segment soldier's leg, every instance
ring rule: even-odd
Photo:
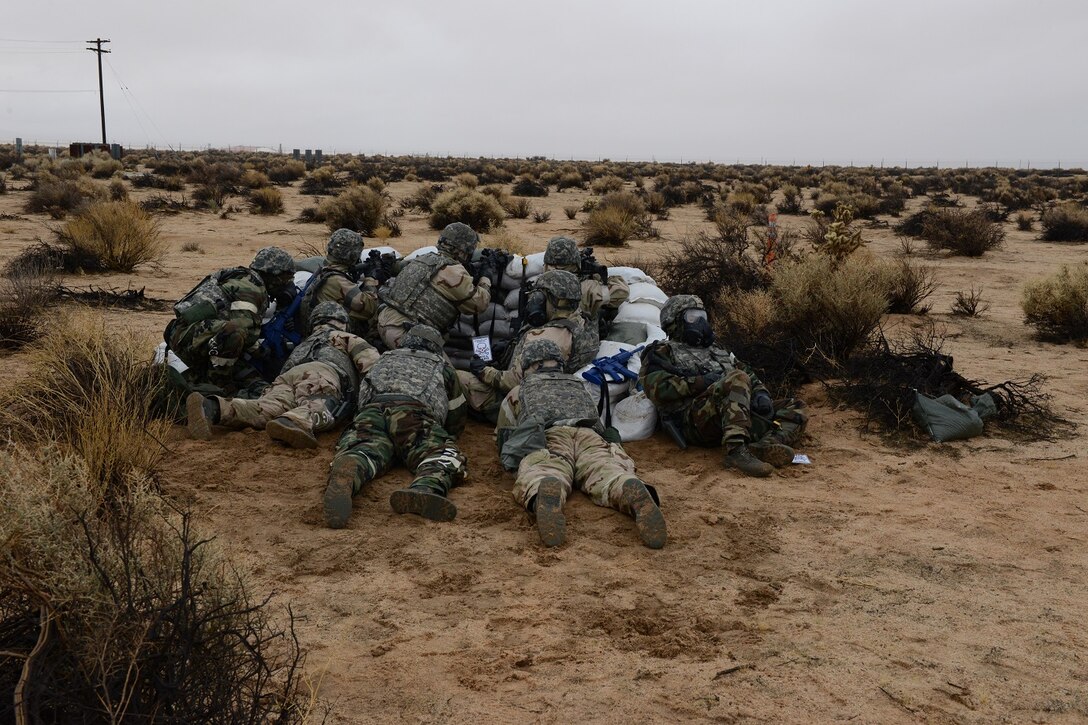
[[[394,452],[393,442],[389,437],[384,409],[378,405],[367,405],[358,412],[352,424],[341,435],[331,466],[324,498],[324,510],[327,525],[333,528],[341,528],[346,525],[351,509],[351,498],[360,491],[365,484],[387,471],[393,462]]]
[[[191,437],[200,440],[210,440],[212,435],[211,426],[216,424],[234,428],[254,427],[262,430],[269,421],[295,405],[291,384],[278,378],[276,383],[267,389],[262,397],[252,400],[233,398],[194,392],[190,393],[186,400],[187,424]]]
[[[563,506],[573,486],[575,453],[574,436],[577,429],[568,427],[554,427],[546,431],[547,447],[528,454],[519,465],[513,492],[514,500],[535,516],[538,533],[545,546],[557,546],[565,540],[565,518],[563,514]]]
[[[317,444],[315,433],[330,429],[335,423],[333,411],[338,407],[341,399],[339,376],[327,365],[317,362],[311,362],[292,368],[276,379],[285,381],[291,384],[293,405],[283,411],[267,424],[266,429],[270,437],[298,448],[314,448]]]
[[[752,421],[750,412],[751,392],[751,380],[743,370],[733,370],[712,385],[698,397],[689,410],[686,427],[692,427],[703,440],[717,429],[720,442],[724,447],[723,465],[727,468],[735,468],[750,476],[765,477],[774,472],[774,466],[759,459],[746,446],[752,439],[751,429]]]
[[[496,418],[501,401],[495,389],[467,371],[457,371],[458,378],[465,393],[468,406],[474,417],[494,423]]]
[[[634,462],[619,444],[611,443],[590,428],[578,428],[574,438],[575,452],[574,474],[576,487],[580,488],[599,506],[608,506],[633,517],[641,540],[649,548],[658,548],[664,546],[667,537],[666,526],[655,488],[647,485],[636,475]]]
[[[435,521],[449,521],[456,517],[456,506],[447,497],[450,489],[463,483],[466,473],[466,459],[456,446],[453,438],[424,406],[410,404],[398,407],[389,417],[390,435],[395,447],[397,457],[403,460],[415,477],[409,487],[395,491],[390,498],[391,507],[398,513],[413,513]]]

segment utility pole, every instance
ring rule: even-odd
[[[102,65],[102,54],[111,52],[112,51],[102,49],[102,44],[111,42],[107,39],[96,38],[98,39],[86,41],[90,44],[95,43],[96,47],[86,49],[96,53],[98,65],[99,88],[100,94],[100,108],[101,120],[102,142],[103,146],[107,144],[105,121],[103,80]]]

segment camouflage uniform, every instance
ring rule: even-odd
[[[348,311],[351,322],[349,331],[364,337],[368,335],[377,310],[377,281],[369,277],[357,282],[353,268],[360,263],[363,241],[362,235],[347,229],[340,229],[333,233],[327,246],[326,262],[315,274],[314,279],[308,283],[299,307],[299,320],[307,321],[313,308],[322,302],[333,301],[344,306]],[[308,325],[304,325],[303,332],[308,333]]]
[[[518,504],[535,513],[542,540],[550,546],[562,543],[565,520],[562,515],[562,507],[572,489],[577,488],[586,493],[596,505],[610,507],[634,517],[640,536],[649,547],[659,548],[665,544],[665,523],[660,513],[656,491],[636,477],[634,463],[617,440],[607,440],[598,417],[595,403],[580,381],[549,361],[562,362],[561,352],[549,341],[536,341],[526,346],[522,360],[527,372],[525,379],[506,396],[501,407],[496,431],[503,465],[511,468],[519,455],[513,497]],[[547,512],[538,505],[543,501]]]
[[[369,372],[360,389],[360,406],[352,425],[344,431],[337,446],[325,498],[325,515],[329,527],[340,528],[345,525],[351,509],[351,497],[359,492],[365,484],[383,474],[397,461],[403,462],[414,476],[411,486],[394,493],[390,503],[398,513],[412,512],[437,520],[451,520],[457,510],[446,497],[450,489],[464,481],[466,460],[453,442],[463,429],[465,420],[465,399],[454,369],[442,352],[441,338],[435,330],[417,324],[404,337],[405,347],[385,353]]]
[[[164,337],[169,347],[189,368],[182,376],[188,385],[206,384],[230,395],[244,389],[262,389],[265,385],[257,371],[245,360],[246,354],[256,349],[264,314],[269,307],[269,298],[290,285],[294,267],[290,255],[282,250],[270,246],[259,251],[251,266],[222,269],[208,276],[175,305],[175,318],[167,328]]]
[[[602,312],[611,313],[610,317],[614,317],[621,304],[628,299],[631,290],[623,276],[611,275],[603,282],[596,276],[584,274],[581,265],[581,257],[577,248],[577,242],[569,237],[557,236],[549,240],[544,259],[544,271],[563,270],[574,274],[579,277],[582,292],[580,308],[587,319],[595,322],[599,320]]]
[[[703,309],[698,296],[682,295],[671,298],[662,311],[662,323],[669,337],[650,346],[643,352],[640,382],[648,397],[664,417],[678,424],[686,440],[694,445],[731,447],[751,443],[776,443],[788,446],[799,440],[807,422],[803,402],[795,399],[774,402],[772,415],[755,417],[752,413],[752,401],[761,394],[770,397],[766,388],[751,369],[737,362],[732,354],[717,344],[706,346],[689,344],[682,340],[677,316],[686,309]]]
[[[398,348],[405,332],[414,324],[425,324],[445,335],[461,313],[470,314],[483,312],[491,300],[491,281],[484,276],[477,284],[464,266],[471,258],[479,237],[469,226],[455,222],[445,228],[437,243],[438,251],[421,255],[403,265],[396,277],[379,290],[380,307],[377,320],[380,337],[389,350]]]
[[[565,372],[572,373],[586,365],[596,357],[600,347],[599,331],[596,325],[591,323],[578,308],[578,289],[576,280],[568,273],[559,270],[543,274],[538,280],[537,287],[548,287],[549,300],[548,305],[550,319],[541,326],[524,330],[514,348],[511,367],[506,371],[487,366],[477,376],[467,371],[459,371],[470,409],[492,420],[502,397],[520,383],[524,376],[521,361],[526,345],[534,341],[549,340],[556,344],[563,356]],[[558,279],[558,284],[551,283]]]
[[[358,376],[366,373],[379,357],[377,350],[364,340],[345,331],[348,324],[347,314],[336,302],[326,302],[316,307],[310,319],[315,331],[297,346],[285,363],[283,371],[259,398],[252,400],[192,394],[187,402],[190,433],[196,438],[210,439],[210,424],[216,424],[236,428],[250,427],[267,430],[271,437],[297,447],[314,447],[317,443],[315,434],[334,427],[340,411],[345,410],[358,385]]]

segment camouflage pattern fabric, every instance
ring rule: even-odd
[[[220,425],[237,428],[251,427],[262,430],[272,419],[283,416],[290,419],[306,430],[315,433],[330,429],[335,423],[333,413],[343,401],[344,391],[341,387],[341,376],[327,364],[320,362],[309,362],[291,368],[278,376],[271,386],[259,398],[252,400],[218,397],[220,408]]]
[[[365,337],[370,333],[373,327],[378,305],[377,284],[373,279],[365,278],[357,283],[353,279],[347,266],[339,264],[326,264],[316,274],[316,278],[308,286],[300,303],[298,318],[296,324],[300,325],[303,336],[310,333],[309,317],[313,309],[323,302],[332,301],[340,304],[347,309],[351,323],[349,329],[352,333]]]
[[[443,373],[448,364],[444,358],[434,353],[406,348],[401,348],[384,354],[369,372],[368,380],[376,396],[399,396],[410,397],[427,407],[438,421],[444,419],[450,407]]]
[[[360,263],[361,253],[364,247],[364,240],[361,234],[346,228],[339,228],[331,234],[326,250],[326,259],[328,263],[347,266],[355,265]]]
[[[551,268],[563,269],[570,272],[575,272],[580,265],[581,258],[577,247],[577,243],[574,239],[564,236],[555,236],[548,241],[543,260],[546,269]]]
[[[345,393],[354,391],[358,384],[358,377],[361,371],[369,370],[378,361],[379,355],[376,349],[362,338],[329,325],[321,325],[295,348],[284,364],[283,371],[287,371],[298,365],[315,361],[323,362],[337,373],[340,381],[339,386]]]
[[[469,226],[460,222],[455,222],[446,226],[441,233],[436,245],[439,250],[460,261],[465,262],[471,259],[479,241],[479,235]]]
[[[572,375],[561,372],[541,372],[537,371],[527,376],[519,387],[519,421],[532,420],[546,427],[565,422],[570,425],[574,425],[576,421],[589,421],[590,425],[600,425],[596,404],[580,380]]]
[[[271,246],[258,250],[249,268],[268,277],[276,277],[294,273],[295,269],[293,257],[287,251],[277,247]]]
[[[350,459],[355,467],[353,494],[357,494],[365,484],[386,472],[397,462],[402,462],[415,477],[413,485],[424,485],[443,495],[447,495],[450,489],[462,483],[466,475],[466,459],[455,446],[454,437],[434,417],[426,406],[413,400],[370,403],[359,410],[351,426],[344,431],[338,443],[334,460]]]

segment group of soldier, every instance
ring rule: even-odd
[[[189,367],[175,381],[184,391],[188,430],[194,439],[211,440],[214,426],[263,429],[272,439],[296,448],[316,448],[318,434],[351,420],[339,437],[322,502],[327,526],[342,529],[350,518],[353,497],[399,461],[414,475],[410,485],[391,493],[391,509],[437,521],[451,521],[457,513],[449,491],[466,480],[466,458],[456,444],[469,416],[495,423],[498,454],[503,467],[516,473],[512,497],[534,517],[542,543],[553,547],[565,541],[564,501],[576,487],[597,503],[630,515],[643,545],[660,549],[668,537],[657,491],[640,479],[614,428],[603,426],[597,403],[574,372],[596,357],[601,333],[630,292],[626,282],[600,265],[585,265],[574,240],[563,236],[548,241],[543,273],[524,285],[518,333],[500,362],[473,358],[469,370],[456,370],[444,350],[445,339],[461,315],[482,313],[498,296],[498,258],[477,253],[479,236],[466,224],[452,223],[442,231],[434,251],[392,264],[360,268],[364,238],[345,228],[331,234],[324,262],[301,291],[294,286],[296,262],[286,250],[262,248],[248,267],[226,268],[207,277],[175,305],[175,317],[163,335],[170,350]],[[662,417],[691,444],[724,447],[724,465],[752,476],[766,476],[793,461],[793,445],[807,422],[800,400],[774,401],[755,375],[715,341],[702,301],[693,295],[676,295],[661,307],[661,324],[668,338],[648,345],[642,354],[640,383]],[[266,314],[273,303],[295,344],[270,343]]]

